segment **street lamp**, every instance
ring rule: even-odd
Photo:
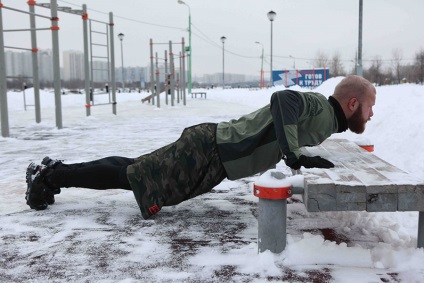
[[[191,13],[190,6],[183,1],[181,0],[176,1],[180,4],[185,5],[188,7],[189,11],[189,25],[188,29],[189,35],[189,44],[185,49],[188,53],[189,58],[188,75],[188,93],[191,93],[192,89],[192,53],[191,34]]]
[[[224,45],[226,38],[227,37],[223,36],[219,39],[221,39],[222,45],[223,46],[222,51],[222,58],[223,62],[222,67],[223,68],[222,71],[222,86],[224,90],[225,75],[224,68],[225,65],[224,64],[225,61],[224,60]]]
[[[261,65],[260,82],[260,88],[262,89],[264,86],[264,73],[263,69],[264,53],[264,48],[263,44],[257,41],[254,43],[259,44],[262,46]]]
[[[123,45],[122,43],[125,35],[123,33],[119,33],[118,36],[118,37],[121,42],[121,56],[122,72],[122,85],[123,91],[124,93],[125,86],[124,82],[125,82],[124,74],[124,70],[123,55]]]
[[[273,22],[276,16],[276,13],[273,11],[271,11],[267,13],[268,19],[270,20],[271,24],[271,47],[270,64],[270,86],[273,86],[272,70],[273,56]]]

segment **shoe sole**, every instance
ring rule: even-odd
[[[36,174],[39,170],[40,172],[40,166],[35,164],[36,163],[30,163],[26,171],[26,177],[27,189],[25,198],[26,200],[26,204],[30,206],[31,209],[39,210],[43,210],[47,208],[48,206],[47,202],[37,206],[32,205],[29,200],[29,195],[31,195],[32,191],[32,182],[33,184],[32,176]]]

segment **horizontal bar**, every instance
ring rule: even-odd
[[[94,68],[91,70],[96,71],[109,71],[109,69],[98,69]]]
[[[46,30],[51,30],[51,28],[32,28],[28,29],[17,29],[7,30],[3,30],[3,32],[13,32],[28,31]]]
[[[100,34],[107,35],[107,33],[103,32],[96,31],[92,31],[90,32]]]
[[[165,44],[169,44],[169,42],[167,43],[157,43],[153,42],[153,44],[159,44],[160,45]],[[170,43],[173,44],[183,44],[181,43],[177,43],[179,42],[175,43]]]
[[[90,56],[93,58],[101,58],[106,59],[109,57],[95,56]]]
[[[92,106],[99,106],[106,105],[117,104],[112,102],[110,103],[106,103],[94,104],[93,102]],[[107,92],[103,93],[101,94],[106,94]]]
[[[4,9],[6,9],[22,13],[26,14],[33,15],[40,17],[45,18],[50,20],[51,18],[47,16],[42,15],[34,13],[32,13],[25,11],[9,7],[5,6],[1,7]]]
[[[90,21],[96,22],[108,25],[110,24],[108,23],[96,20],[90,19]]]
[[[9,46],[4,46],[4,48],[16,49],[20,50],[33,51],[32,49],[26,48],[17,47]]]
[[[57,9],[59,11],[67,13],[79,15],[83,15],[84,14],[83,10],[72,10],[72,8],[70,7],[63,7],[58,6]],[[50,9],[51,6],[50,3],[40,3],[35,5],[37,6]]]
[[[32,79],[33,77],[19,76],[6,76],[6,78],[28,78]]]
[[[93,43],[91,44],[97,46],[102,46],[107,47],[108,45],[101,44]]]

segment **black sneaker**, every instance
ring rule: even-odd
[[[42,164],[49,168],[53,169],[59,165],[63,163],[63,160],[54,160],[49,157],[49,156],[45,156],[47,157],[44,157],[41,163]],[[49,186],[49,184],[46,184],[48,188],[47,193],[52,196],[49,198],[52,199],[54,204],[54,194],[60,194],[61,190],[59,187],[57,187]]]
[[[29,205],[31,209],[40,210],[45,210],[48,206],[48,202],[46,199],[46,189],[42,181],[41,173],[42,167],[33,163],[31,163],[28,167],[26,171],[26,177],[27,189],[25,198],[27,205]]]
[[[53,169],[54,168],[58,165],[63,163],[63,160],[54,160],[49,157],[49,156],[45,156],[47,157],[44,157],[41,163],[42,165],[46,165],[45,166]]]

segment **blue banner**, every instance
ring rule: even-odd
[[[272,72],[273,80],[274,85],[283,85],[287,87],[294,85],[298,85],[302,87],[314,88],[322,84],[326,80],[330,77],[329,69],[304,69],[302,70],[276,70]]]

